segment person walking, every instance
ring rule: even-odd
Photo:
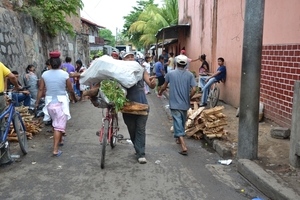
[[[145,157],[146,125],[148,117],[148,115],[137,115],[133,114],[123,113],[123,118],[126,125],[127,126],[130,137],[135,149],[136,153],[136,157],[139,163],[142,164],[148,163]],[[144,71],[143,78],[136,84],[130,88],[127,89],[127,94],[126,98],[130,101],[136,102],[144,104],[148,104],[146,96],[144,90],[144,81],[147,83],[152,90],[156,85],[154,77],[150,77],[147,71]],[[126,52],[128,53],[124,53],[123,58],[124,61],[134,61],[134,54],[131,52]]]
[[[167,68],[167,72],[169,72],[173,70],[174,70],[175,66],[174,68],[174,53],[172,52],[171,51],[170,56],[167,63],[166,63],[168,67]]]
[[[61,69],[65,71],[70,75],[71,73],[75,73],[75,67],[71,64],[71,60],[72,61],[70,57],[66,57],[65,59],[65,63],[63,63],[60,67]],[[74,79],[72,78],[70,78],[70,80],[73,86],[73,90],[75,91],[76,90],[76,86],[74,82]],[[71,102],[74,103],[75,103],[76,99],[75,97],[75,99],[71,99]]]
[[[142,65],[145,69],[149,76],[150,76],[150,68],[151,68],[150,64],[149,60],[150,62],[150,56],[146,56],[145,58],[145,62],[142,63]],[[150,94],[150,89],[147,83],[145,81],[144,83],[145,87],[144,85],[145,94]]]
[[[220,81],[224,81],[226,77],[226,66],[224,66],[224,58],[220,57],[218,58],[218,62],[219,68],[218,66],[217,72],[215,72],[212,76],[208,76],[202,77],[200,79],[200,84],[203,85],[202,91],[203,93],[201,98],[201,102],[200,107],[203,107],[207,105],[207,99],[209,91],[210,88],[213,83]]]
[[[164,75],[165,77],[165,73],[164,69],[163,64],[164,57],[161,55],[160,54],[158,62],[155,63],[155,67],[156,77],[158,80],[157,89],[157,94],[160,91],[162,85],[164,84],[165,80]],[[161,98],[163,96],[158,94],[157,95],[157,97]]]
[[[51,118],[54,132],[53,135],[54,140],[53,149],[53,156],[57,157],[61,155],[62,151],[58,150],[58,146],[62,146],[64,144],[63,137],[62,137],[65,132],[67,120],[71,118],[69,107],[69,100],[67,94],[66,88],[67,88],[72,98],[76,101],[72,83],[71,82],[68,73],[60,69],[61,65],[60,52],[56,51],[50,53],[50,61],[51,69],[43,73],[40,83],[35,108],[38,106],[38,103],[46,87],[45,107],[43,108],[44,116],[44,121],[49,121]]]
[[[12,84],[13,84],[15,89],[20,89],[21,87],[18,83],[18,81],[15,75],[11,73],[11,72],[1,61],[0,64],[0,113],[2,113],[5,111],[6,105],[5,94],[4,96],[5,88],[5,78],[8,78]],[[5,165],[10,164],[14,161],[13,160],[10,155],[9,150],[9,148],[8,148],[4,151],[4,155],[1,149],[0,165]],[[2,119],[0,119],[0,134],[2,138],[5,130],[5,122],[4,118]]]
[[[185,124],[187,117],[187,111],[190,107],[190,101],[191,97],[195,94],[196,90],[196,82],[193,74],[189,71],[184,69],[188,63],[188,58],[184,55],[179,55],[176,60],[177,64],[177,69],[168,73],[165,78],[165,82],[159,92],[160,96],[170,83],[169,88],[169,108],[170,108],[173,121],[174,133],[174,138],[176,139],[176,143],[181,145],[181,151],[178,152],[183,155],[188,155],[187,150],[188,150],[185,143],[184,139],[185,133]]]

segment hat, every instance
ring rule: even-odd
[[[59,58],[60,57],[60,53],[57,49],[57,51],[50,52],[49,54],[50,58]]]
[[[122,59],[123,59],[127,56],[130,55],[134,55],[134,53],[132,52],[126,52],[122,55]]]
[[[188,61],[188,58],[184,55],[178,55],[176,59],[176,62],[181,65],[186,65]]]
[[[181,50],[181,54],[186,54],[186,51],[185,50]]]

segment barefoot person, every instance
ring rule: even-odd
[[[44,115],[44,121],[48,121],[52,118],[52,124],[54,131],[54,139],[53,156],[59,157],[62,153],[57,147],[63,145],[63,134],[65,131],[67,120],[71,119],[69,108],[69,100],[67,95],[66,88],[67,88],[72,98],[76,100],[75,95],[72,84],[69,77],[68,73],[60,69],[61,64],[60,53],[58,52],[50,52],[50,61],[51,69],[43,73],[40,83],[37,99],[35,107],[37,107],[40,99],[41,98],[45,88],[46,88],[45,106],[43,109]]]
[[[187,117],[187,111],[190,107],[190,101],[191,97],[195,94],[196,90],[196,82],[194,76],[191,72],[184,69],[188,62],[188,58],[184,55],[179,55],[176,60],[177,64],[177,68],[173,71],[167,73],[165,78],[165,82],[159,92],[160,96],[167,87],[170,82],[169,88],[170,86],[169,93],[169,104],[171,111],[173,121],[174,133],[174,137],[176,138],[176,142],[181,145],[182,150],[178,152],[183,155],[187,155],[187,148],[184,141],[185,131],[185,124]]]

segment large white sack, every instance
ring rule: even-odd
[[[106,55],[101,57],[94,60],[89,68],[82,73],[80,77],[80,84],[88,85],[92,84],[96,84],[103,80],[108,79],[116,79],[120,84],[126,88],[130,88],[143,78],[144,69],[138,62],[134,61],[130,61],[116,60],[109,56]]]

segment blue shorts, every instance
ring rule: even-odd
[[[187,117],[187,111],[185,110],[181,110],[171,109],[171,113],[173,121],[174,134],[174,138],[179,138],[177,137],[185,136],[185,124]]]

